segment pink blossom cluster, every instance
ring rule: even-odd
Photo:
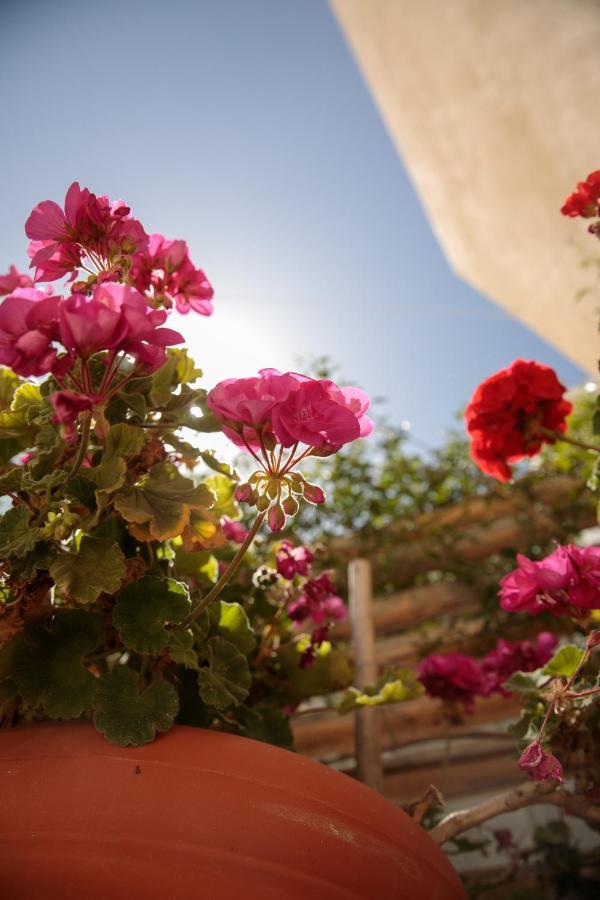
[[[71,370],[76,360],[86,361],[99,352],[108,351],[111,361],[118,353],[134,357],[140,371],[153,372],[164,363],[167,346],[183,342],[184,338],[176,331],[161,327],[167,316],[166,311],[152,309],[141,294],[129,286],[108,282],[96,286],[91,295],[73,294],[65,298],[57,295],[49,295],[34,288],[18,288],[5,298],[0,307],[0,362],[22,376],[53,374],[59,379]],[[72,371],[70,376],[79,393],[83,393],[75,375]]]
[[[502,579],[499,594],[501,607],[508,612],[525,612],[536,614],[546,611],[558,616],[567,614],[578,617],[586,610],[600,608],[600,547],[578,547],[574,545],[559,545],[551,554],[539,561],[533,561],[521,554],[517,555],[518,567]]]
[[[287,580],[292,580],[296,575],[303,576],[308,576],[312,564],[314,560],[314,555],[308,548],[302,545],[295,547],[291,541],[287,540],[282,540],[276,554],[276,569],[278,573]]]
[[[337,594],[337,589],[327,572],[317,577],[311,578],[302,584],[301,593],[287,606],[287,612],[291,619],[298,623],[309,620],[318,625],[328,621],[341,621],[347,617],[347,609],[343,601]]]
[[[240,545],[243,544],[248,534],[248,531],[241,522],[232,520],[227,517],[223,517],[221,521],[224,536],[229,541]]]
[[[225,380],[217,384],[208,394],[207,404],[222,424],[224,432],[237,446],[259,452],[264,446],[271,449],[278,444],[285,449],[304,443],[319,455],[328,455],[336,452],[346,443],[371,434],[374,426],[366,414],[370,401],[363,391],[353,387],[339,388],[332,380],[311,378],[295,373],[281,373],[274,369],[262,369],[257,377]]]
[[[518,767],[527,774],[531,780],[535,781],[554,780],[560,783],[565,781],[562,766],[559,760],[553,755],[544,750],[539,740],[533,742],[524,750],[519,759]]]
[[[497,691],[508,697],[509,693],[503,686],[510,676],[517,671],[533,671],[546,664],[553,654],[559,639],[550,632],[541,632],[534,642],[527,640],[512,642],[500,639],[493,650],[480,660],[460,653],[433,654],[420,661],[417,670],[419,679],[429,695],[454,703],[462,703],[468,712],[472,712],[476,696],[486,697]]]
[[[139,291],[151,297],[153,303],[169,308],[174,304],[179,312],[185,314],[192,310],[202,315],[209,316],[213,311],[212,300],[214,291],[203,270],[196,269],[190,258],[186,242],[182,240],[167,240],[162,234],[151,234],[146,248],[142,249],[133,256],[130,277],[132,282]]]

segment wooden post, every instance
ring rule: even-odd
[[[355,559],[350,562],[348,574],[349,592],[349,604],[355,662],[356,684],[360,689],[376,681],[378,675],[375,648],[375,633],[373,617],[371,564],[365,559]],[[358,779],[378,792],[383,792],[383,777],[379,736],[379,710],[374,707],[365,707],[355,712],[355,741]]]

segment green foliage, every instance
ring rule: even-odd
[[[544,675],[544,670],[539,669],[532,672],[516,672],[504,683],[504,687],[509,691],[524,694],[538,694],[541,686],[548,680]]]
[[[584,651],[574,645],[570,644],[560,648],[543,668],[543,673],[547,675],[571,677],[577,669],[584,655]]]
[[[339,713],[343,714],[364,706],[375,706],[406,701],[414,699],[423,693],[423,685],[418,681],[414,670],[401,669],[385,673],[374,685],[368,686],[362,691],[352,687],[347,690],[340,702],[338,708]]]
[[[130,529],[135,536],[142,540],[164,540],[180,535],[189,520],[191,510],[211,508],[214,499],[210,490],[204,485],[194,485],[193,481],[181,475],[172,463],[165,462],[155,465],[138,483],[119,492],[114,499],[115,507],[126,521],[130,523]]]
[[[218,636],[209,639],[206,646],[206,653],[208,665],[199,670],[197,679],[200,696],[204,703],[214,707],[218,710],[223,710],[231,706],[236,706],[243,702],[248,695],[251,682],[251,675],[246,658],[233,643]]]
[[[48,624],[36,626],[28,626],[4,644],[0,653],[0,675],[11,678],[16,684],[19,692],[28,705],[47,714],[51,718],[74,718],[90,707],[95,678],[83,664],[84,657],[96,649],[103,639],[102,621],[99,616],[82,610],[69,610],[57,613]]]
[[[126,460],[139,454],[146,440],[146,436],[141,428],[122,423],[113,425],[109,429],[99,464],[91,468],[82,470],[82,476],[92,482],[99,492],[112,492],[123,486],[127,465]]]
[[[190,612],[191,606],[187,587],[179,581],[147,575],[123,588],[119,595],[113,610],[113,621],[126,647],[141,653],[158,652],[167,646],[169,639],[168,625],[181,623]]]
[[[123,665],[117,665],[96,682],[94,693],[94,722],[97,728],[111,743],[121,747],[143,745],[153,740],[157,733],[169,730],[175,720],[179,707],[177,693],[173,685],[166,681],[155,681],[140,693],[139,677],[133,670]]]
[[[24,506],[12,508],[5,513],[0,520],[0,558],[16,557],[21,558],[30,552],[41,537],[41,530],[30,525],[30,513]]]
[[[63,597],[83,603],[93,603],[103,593],[112,594],[118,590],[125,575],[125,558],[119,546],[113,541],[83,535],[77,552],[64,552],[52,561],[49,572]]]
[[[255,647],[256,639],[247,614],[241,604],[228,602],[220,600],[212,604],[209,609],[209,614],[217,635],[226,639],[236,646],[244,655],[248,655]]]
[[[279,708],[267,703],[260,703],[255,706],[243,708],[240,715],[241,721],[241,733],[246,737],[276,745],[286,749],[293,749],[293,737],[288,716]]]
[[[352,679],[352,670],[345,651],[325,643],[318,652],[313,666],[306,668],[299,668],[300,653],[303,648],[301,641],[282,647],[277,657],[274,672],[276,679],[272,687],[275,692],[280,691],[286,698],[285,702],[296,703],[314,696],[326,695],[350,686]]]

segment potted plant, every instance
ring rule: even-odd
[[[253,582],[245,591],[236,576],[264,522],[276,534],[303,503],[322,504],[325,493],[301,474],[303,459],[334,454],[342,445],[371,433],[367,396],[355,388],[340,388],[329,380],[265,369],[256,377],[223,381],[208,393],[196,384],[201,372],[180,345],[184,338],[165,324],[170,311],[210,315],[213,291],[204,273],[191,262],[185,242],[148,234],[123,201],[112,202],[73,183],[62,207],[50,200],[39,203],[25,222],[34,280],[12,268],[0,281],[0,402],[2,602],[0,606],[0,749],[5,817],[0,882],[8,897],[52,897],[76,890],[80,896],[235,897],[241,892],[262,897],[462,897],[462,890],[449,864],[422,830],[375,793],[331,770],[258,741],[290,745],[288,713],[301,699],[347,686],[351,678],[346,656],[329,642],[331,625],[345,612],[328,573],[315,572],[311,550],[283,542],[252,558]],[[221,430],[257,464],[245,481],[199,445],[198,435]],[[241,522],[240,503],[255,514],[247,529]],[[67,278],[59,294],[52,283]]]

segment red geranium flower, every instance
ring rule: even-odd
[[[496,373],[478,386],[467,408],[465,415],[467,430],[471,438],[471,456],[480,469],[501,481],[508,481],[513,476],[508,464],[537,454],[544,443],[554,443],[554,438],[547,432],[565,432],[566,419],[573,405],[563,397],[565,389],[552,369],[536,362],[518,359],[511,366]]]
[[[600,192],[600,171],[595,171],[590,174],[584,182],[578,183],[576,191],[571,194],[566,200],[561,209],[561,214],[571,217],[578,217],[591,218],[600,214],[599,210]]]

